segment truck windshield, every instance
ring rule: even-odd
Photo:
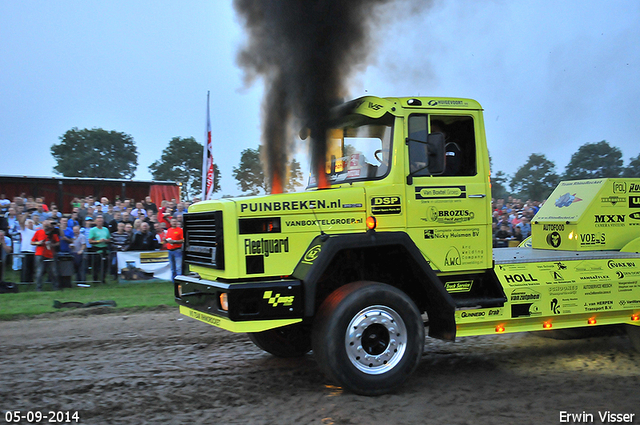
[[[327,131],[327,152],[325,172],[329,183],[336,184],[347,182],[378,179],[388,175],[391,162],[390,158],[392,135],[392,123],[387,124],[380,120],[367,120],[368,122],[361,125],[353,124],[335,127]],[[313,173],[310,174],[309,187],[315,187],[317,183]]]

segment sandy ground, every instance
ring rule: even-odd
[[[356,396],[330,384],[321,374],[311,354],[298,359],[278,359],[258,349],[243,334],[232,334],[182,316],[173,307],[162,311],[135,313],[88,314],[84,316],[69,314],[0,323],[0,424],[4,423],[6,410],[37,411],[78,411],[82,424],[467,424],[560,424],[560,411],[594,414],[594,423],[601,423],[597,411],[636,414],[633,423],[640,423],[640,354],[633,350],[626,336],[621,336],[559,341],[526,334],[460,338],[456,344],[427,340],[423,361],[411,379],[397,393],[376,397]]]

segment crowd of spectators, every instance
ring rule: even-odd
[[[89,196],[82,198],[74,198],[65,215],[55,203],[46,203],[45,198],[28,196],[24,193],[11,200],[0,194],[0,248],[2,265],[18,270],[28,267],[34,270],[37,290],[41,290],[44,271],[48,273],[54,289],[58,288],[57,262],[60,256],[72,257],[77,281],[86,281],[88,268],[93,271],[93,281],[103,281],[108,268],[116,277],[115,253],[119,251],[140,251],[163,250],[177,251],[170,254],[173,276],[180,273],[178,251],[181,255],[182,240],[176,237],[181,236],[182,218],[190,204],[175,199],[162,201],[159,207],[147,196],[142,202],[131,199],[116,199],[113,204],[105,196],[99,199]],[[35,253],[35,265],[27,264]]]
[[[516,246],[521,242],[531,235],[531,221],[541,206],[541,202],[532,200],[523,201],[510,196],[506,199],[492,199],[492,221],[493,243],[493,248],[500,248],[512,246]]]

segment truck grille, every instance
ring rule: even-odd
[[[185,263],[213,267],[219,269],[224,269],[224,252],[222,211],[216,211],[212,212],[187,213],[183,215],[183,219],[185,243],[184,258]]]

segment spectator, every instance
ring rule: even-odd
[[[81,225],[78,215],[79,208],[75,207],[74,207],[72,211],[71,216],[68,220],[68,226],[72,229],[77,225]]]
[[[134,219],[132,219],[129,212],[127,211],[125,211],[121,213],[122,220],[125,224],[129,223],[133,225]]]
[[[499,230],[495,233],[494,244],[494,248],[501,248],[508,247],[509,243],[508,241],[512,239],[512,235],[509,229],[508,223],[504,222],[500,226]]]
[[[51,217],[50,213],[44,210],[44,205],[40,202],[38,202],[36,207],[36,211],[32,212],[32,218],[38,217],[39,222],[43,222],[47,219]]]
[[[112,275],[116,280],[118,275],[117,260],[117,252],[122,252],[128,250],[131,243],[131,236],[125,230],[125,224],[122,222],[118,222],[116,231],[111,234],[111,267]]]
[[[42,224],[40,220],[40,215],[36,215],[32,214],[31,216],[33,221],[35,230],[39,230],[43,228]]]
[[[51,220],[47,219],[43,223],[43,228],[36,232],[31,241],[32,245],[36,246],[35,258],[36,278],[36,291],[42,291],[43,275],[46,268],[54,290],[58,290],[58,280],[57,265],[54,256],[54,251],[59,244],[59,236],[58,232],[53,226]]]
[[[78,282],[84,282],[85,280],[86,263],[84,259],[84,253],[86,249],[86,240],[85,236],[81,232],[81,228],[78,224],[73,227],[73,234],[74,238],[70,246],[71,253],[74,259],[74,269],[76,273],[76,278]]]
[[[132,223],[128,222],[129,223],[125,223],[125,232],[129,234],[131,240],[133,237],[133,232],[134,234],[133,227]]]
[[[60,246],[59,253],[69,254],[71,252],[70,245],[73,241],[74,237],[74,233],[72,229],[68,227],[68,218],[64,217],[60,219]]]
[[[178,275],[182,273],[182,247],[184,242],[183,231],[178,225],[178,220],[174,217],[170,222],[171,227],[167,230],[166,235],[167,248],[169,251],[169,261],[171,266],[172,280]]]
[[[132,251],[151,251],[157,249],[157,241],[154,235],[149,229],[149,224],[142,222],[140,226],[140,231],[134,233],[132,243],[130,249]]]
[[[109,213],[110,206],[108,198],[104,197],[102,197],[100,203],[100,204],[98,207],[99,213],[100,211],[103,215],[103,216],[108,213]]]
[[[173,215],[173,217],[176,217],[181,216],[186,212],[185,208],[185,204],[183,202],[179,202],[176,208],[176,210]]]
[[[12,241],[10,237],[6,236],[4,230],[0,230],[0,261],[1,259],[0,266],[5,267],[6,256],[12,252]],[[0,273],[0,276],[2,276],[2,273]]]
[[[520,232],[523,238],[524,239],[525,239],[531,235],[531,228],[530,219],[525,215],[523,215],[523,216],[520,223],[516,225],[516,228],[520,229]]]
[[[139,203],[136,203],[136,208],[135,208],[130,212],[131,216],[135,219],[142,219],[146,217],[147,215],[146,210],[143,209],[143,206],[141,202],[137,202]]]
[[[123,221],[122,220],[121,213],[118,211],[114,211],[112,219],[107,223],[107,227],[112,235],[114,233],[116,232],[118,228],[118,224]]]
[[[162,250],[166,250],[165,239],[165,232],[166,232],[162,227],[161,223],[156,222],[156,223],[151,224],[155,227],[153,227],[153,232],[155,236],[158,243],[159,248]]]
[[[152,210],[153,213],[156,214],[158,213],[158,208],[156,204],[152,202],[152,200],[150,196],[146,196],[145,200],[143,204],[145,210]]]
[[[104,225],[104,219],[101,215],[96,218],[96,226],[90,229],[89,234],[88,241],[91,245],[91,251],[94,252],[92,264],[93,264],[93,277],[94,281],[99,279],[103,283],[106,275],[106,268],[105,263],[109,255],[110,232]]]

